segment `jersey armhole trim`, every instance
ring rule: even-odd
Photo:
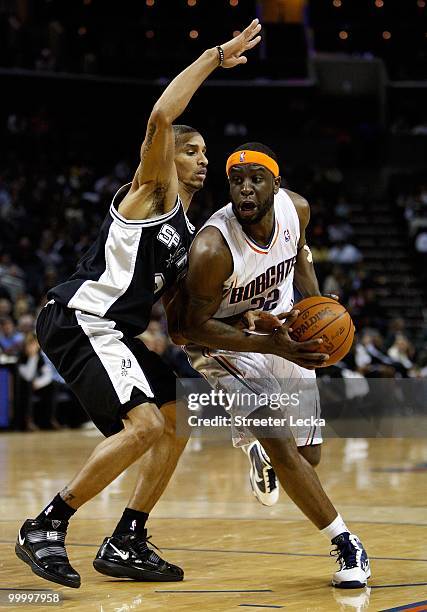
[[[293,200],[287,192],[285,188],[280,188],[281,191],[283,191],[284,195],[288,198],[292,205],[293,214],[295,215],[297,224],[298,232],[298,244],[300,239],[301,233],[301,224],[297,209],[295,204]],[[297,254],[298,252],[298,246],[297,248]]]
[[[110,207],[110,214],[115,222],[124,227],[128,228],[141,227],[145,228],[154,226],[162,223],[173,217],[177,213],[181,206],[181,201],[179,195],[177,195],[177,200],[172,210],[167,213],[154,217],[143,220],[129,220],[119,213],[117,209],[114,207],[115,195]],[[124,186],[115,194],[117,195],[121,189],[126,186]]]
[[[230,282],[235,272],[235,269],[233,253],[229,243],[227,239],[224,234],[218,226],[208,221],[203,227],[203,229],[206,227],[213,227],[219,231],[230,253],[230,254],[232,261],[232,266],[233,268],[231,273],[228,278],[224,281],[224,284]]]
[[[184,217],[187,227],[188,231],[192,234],[196,233],[195,232],[195,227],[189,220],[185,210],[184,207],[182,200],[179,197]]]

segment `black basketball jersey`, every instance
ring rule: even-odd
[[[181,200],[178,195],[174,208],[169,212],[152,219],[140,220],[127,220],[118,211],[119,204],[129,189],[130,183],[121,187],[114,196],[108,213],[100,229],[99,236],[79,262],[75,273],[65,282],[48,291],[48,298],[73,309],[79,310],[112,320],[117,323],[117,328],[132,335],[137,335],[143,332],[149,323],[152,306],[186,271],[189,247],[194,233],[194,228],[187,219]]]

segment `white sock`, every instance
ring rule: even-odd
[[[345,532],[351,533],[347,527],[340,514],[338,514],[331,524],[319,531],[323,534],[330,540],[341,534]]]

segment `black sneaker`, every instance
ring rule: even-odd
[[[65,538],[68,525],[68,521],[45,519],[40,520],[32,519],[27,519],[19,530],[15,548],[16,555],[23,561],[28,564],[36,575],[49,581],[73,588],[79,588],[81,584],[80,576],[70,565],[65,547]]]
[[[147,532],[145,529],[143,537],[132,534],[121,535],[106,537],[93,563],[94,568],[102,574],[118,578],[128,578],[139,581],[167,582],[172,581],[182,581],[184,576],[183,570],[177,566],[170,564],[162,559],[152,550],[148,546]]]

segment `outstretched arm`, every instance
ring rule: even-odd
[[[303,197],[296,193],[286,190],[287,193],[291,198],[295,206],[300,222],[300,238],[298,246],[298,253],[295,267],[294,280],[295,285],[303,297],[321,295],[317,279],[314,268],[312,255],[309,247],[306,243],[306,231],[310,218],[310,208],[308,203]]]
[[[174,140],[172,124],[184,111],[195,92],[219,64],[220,54],[216,47],[206,51],[171,82],[154,106],[148,122],[145,139],[141,147],[140,162],[129,193],[122,202],[120,212],[127,218],[141,219],[167,212],[174,207],[177,194],[178,184],[174,159]],[[223,57],[221,65],[227,69],[248,61],[243,54],[257,44],[261,38],[258,34],[261,28],[257,20],[253,20],[251,24],[239,35],[221,46]]]

